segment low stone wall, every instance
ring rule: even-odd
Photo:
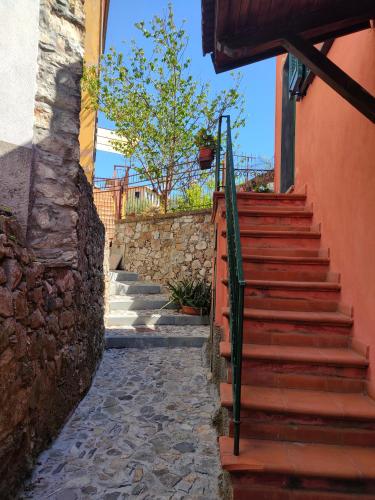
[[[211,209],[186,213],[169,214],[152,217],[145,217],[129,218],[116,224],[113,247],[121,249],[123,254],[122,265],[125,270],[137,272],[142,279],[160,282],[164,284],[168,281],[178,280],[187,277],[204,278],[208,281],[211,281],[213,249],[213,226],[211,222]]]
[[[14,493],[17,484],[31,466],[36,456],[56,434],[64,421],[89,387],[103,348],[103,287],[102,268],[104,231],[95,214],[90,197],[86,190],[90,189],[86,180],[81,178],[80,217],[77,230],[80,237],[80,258],[76,270],[70,266],[50,267],[36,260],[32,252],[25,247],[20,226],[13,217],[0,210],[0,439],[0,499],[15,498]]]

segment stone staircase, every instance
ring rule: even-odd
[[[124,271],[110,271],[110,293],[108,311],[105,318],[106,326],[120,328],[143,327],[168,326],[172,325],[177,327],[187,325],[196,326],[208,324],[208,318],[204,317],[181,314],[176,310],[174,304],[168,304],[168,295],[164,294],[160,284],[158,284],[140,281],[136,273]]]
[[[365,349],[354,350],[351,334],[353,320],[349,309],[341,304],[339,276],[330,272],[329,252],[320,245],[320,229],[312,224],[313,214],[304,195],[238,193],[241,240],[246,282],[245,296],[240,455],[233,455],[233,426],[231,421],[229,435],[220,438],[221,465],[230,473],[234,499],[273,500],[334,500],[375,499],[375,402],[366,392],[366,374],[368,366]],[[232,378],[230,364],[229,310],[223,302],[219,316],[223,332],[220,353],[227,362],[227,378],[220,388],[221,404],[232,414]],[[219,229],[218,258],[222,260],[224,272],[218,273],[217,296],[227,296],[225,224],[224,200],[219,198],[216,220]]]

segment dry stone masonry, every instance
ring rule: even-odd
[[[83,0],[40,0],[38,69],[35,102],[33,153],[28,226],[25,240],[20,226],[6,209],[0,211],[0,499],[13,499],[15,488],[38,454],[57,433],[63,423],[89,387],[104,347],[103,300],[103,262],[104,230],[93,203],[92,190],[79,163],[79,116],[81,99],[80,78],[82,73],[84,25]]]
[[[28,239],[37,256],[52,263],[71,263],[74,267],[78,265],[78,245],[77,222],[80,216],[79,212],[81,183],[85,181],[80,175],[79,157],[80,153],[78,136],[79,132],[81,100],[80,78],[82,74],[84,45],[84,0],[41,0],[39,26],[40,32],[38,62],[37,89],[35,100],[34,133],[34,155],[30,198],[31,202],[31,211],[28,228]]]
[[[103,307],[102,254],[99,247],[92,246],[92,240],[102,241],[104,237],[102,228],[94,230],[88,213],[86,221],[93,232],[88,240],[81,233],[81,259],[78,270],[69,266],[51,267],[37,261],[31,251],[26,248],[22,238],[22,231],[15,219],[3,212],[0,216],[0,439],[0,499],[10,498],[17,481],[32,464],[34,459],[56,433],[70,412],[89,387],[103,348]]]
[[[170,280],[178,280],[185,277],[204,278],[211,281],[213,249],[213,227],[211,223],[211,210],[203,210],[188,213],[170,214],[153,217],[142,217],[125,219],[117,224],[114,243],[116,249],[121,248],[123,255],[122,262],[125,270],[136,272],[142,279],[156,281],[164,284]]]

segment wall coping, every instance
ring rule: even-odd
[[[151,215],[147,215],[131,216],[116,222],[116,224],[123,224],[132,223],[136,222],[157,221],[174,218],[181,218],[185,216],[193,216],[205,214],[212,214],[212,208],[208,208],[206,209],[195,210],[185,211],[173,212],[165,214]]]

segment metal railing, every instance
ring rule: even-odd
[[[244,296],[245,282],[244,278],[237,201],[236,182],[232,146],[230,115],[224,115],[219,117],[216,161],[215,184],[217,192],[224,186],[226,214],[226,228],[228,275],[229,291],[229,317],[231,348],[232,378],[233,404],[234,444],[234,455],[239,455],[240,425],[241,399],[241,376],[242,364]],[[226,119],[226,148],[224,166],[221,162],[222,123]]]
[[[127,166],[115,166],[113,178],[101,178],[95,177],[93,189],[94,199],[98,212],[106,228],[107,237],[112,240],[115,233],[115,225],[117,221],[140,216],[156,216],[160,214],[174,212],[187,212],[212,208],[212,196],[214,189],[218,190],[224,186],[223,178],[215,179],[215,171],[211,170],[200,170],[196,161],[188,161],[179,165],[172,178],[167,179],[163,177],[155,178],[148,178],[130,162]],[[238,190],[245,191],[256,190],[260,186],[273,181],[273,172],[272,163],[259,157],[242,155],[233,155],[235,182]],[[219,170],[223,175],[223,168],[221,163]]]

